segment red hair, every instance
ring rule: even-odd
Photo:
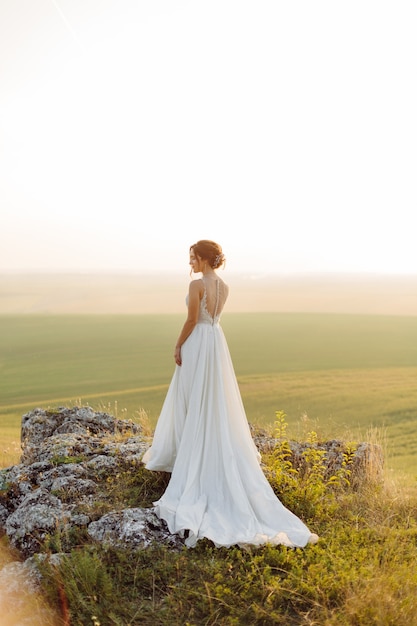
[[[198,242],[190,246],[190,251],[193,250],[195,254],[203,260],[206,260],[213,269],[216,269],[224,265],[226,259],[223,253],[220,245],[213,241],[209,240],[199,240]]]

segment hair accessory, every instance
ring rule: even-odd
[[[217,254],[214,260],[214,267],[219,267],[223,261],[223,254]]]

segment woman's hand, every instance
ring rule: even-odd
[[[175,346],[174,355],[174,359],[177,365],[181,366],[182,362],[181,355],[181,347],[179,346]]]

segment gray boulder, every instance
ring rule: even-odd
[[[152,509],[131,508],[109,513],[103,516],[98,520],[89,524],[88,529],[88,534],[95,540],[105,545],[128,548],[134,550],[143,549],[155,542],[168,544],[174,547],[183,547],[183,543],[177,535],[171,535],[166,526],[155,514]]]
[[[140,433],[140,427],[132,422],[118,419],[106,413],[93,411],[90,407],[75,407],[71,409],[63,407],[52,411],[38,408],[22,416],[21,436],[22,454],[21,463],[28,465],[50,457],[69,456],[88,456],[93,454],[100,445],[105,435],[130,432],[134,434]],[[46,450],[44,445],[47,439],[49,443]]]
[[[349,479],[351,486],[355,487],[367,481],[379,482],[383,480],[384,470],[384,456],[382,447],[376,444],[364,442],[351,445],[341,440],[327,440],[313,444],[306,442],[289,441],[289,453],[288,460],[294,468],[302,474],[307,468],[306,454],[312,446],[323,453],[323,461],[325,468],[324,477],[328,479],[337,473],[348,460],[348,467],[350,474]],[[272,453],[275,447],[280,445],[280,440],[269,435],[263,429],[252,429],[252,435],[258,449],[262,455]]]
[[[163,524],[153,513],[151,509],[128,509],[97,520],[92,519],[87,512],[95,510],[95,500],[105,501],[106,495],[102,489],[107,477],[111,478],[131,465],[134,470],[150,443],[141,436],[139,426],[129,421],[119,420],[108,414],[94,411],[89,407],[76,407],[72,409],[62,408],[51,411],[37,408],[22,417],[22,455],[20,464],[0,471],[0,526],[7,535],[12,546],[20,551],[25,558],[40,552],[46,538],[58,532],[76,527],[88,527],[91,537],[105,537],[107,543],[134,548],[146,547],[153,540],[175,544],[177,539],[172,539]],[[116,518],[120,532],[114,532]]]
[[[45,539],[47,534],[52,534],[67,523],[67,516],[61,501],[44,489],[39,488],[27,495],[13,513],[8,516],[5,526],[5,529],[12,545],[22,552],[25,556],[29,556],[39,551],[42,543]]]
[[[93,539],[101,543],[133,550],[144,549],[153,542],[162,543],[176,549],[183,544],[177,536],[170,535],[164,522],[157,517],[152,508],[127,508],[102,514],[106,509],[106,480],[113,482],[119,473],[134,471],[150,443],[142,434],[139,426],[129,421],[120,420],[108,414],[94,411],[88,406],[52,410],[35,409],[22,417],[22,456],[20,464],[0,471],[0,527],[7,535],[12,546],[20,550],[23,556],[30,557],[42,551],[45,538],[63,530],[69,534],[71,530],[86,532]],[[333,440],[313,445],[322,451],[327,474],[331,476],[341,468],[349,453],[349,481],[354,485],[370,478],[377,479],[382,478],[383,464],[382,450],[378,446],[362,443],[351,449],[344,442]],[[306,451],[313,444],[290,442],[291,463],[302,473],[306,468]],[[279,442],[261,430],[251,431],[260,454],[269,454]]]

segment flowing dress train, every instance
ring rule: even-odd
[[[171,479],[162,497],[154,504],[157,515],[165,520],[171,533],[188,534],[185,543],[192,548],[201,537],[209,538],[216,546],[278,544],[299,548],[316,540],[304,523],[283,505],[274,493],[260,466],[260,456],[251,435],[226,340],[220,324],[219,289],[224,283],[218,278],[215,310],[213,316],[208,311],[206,281],[197,324],[181,348],[182,365],[176,367],[155,431],[152,445],[142,459],[148,470],[172,472]]]

